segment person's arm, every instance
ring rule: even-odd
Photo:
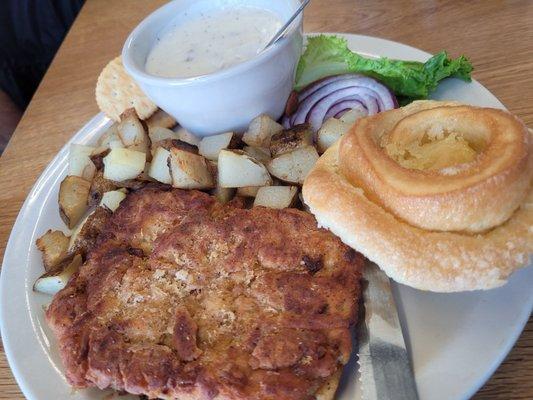
[[[0,89],[0,154],[2,153],[6,146],[22,115],[22,113],[19,108],[15,105],[6,93]]]

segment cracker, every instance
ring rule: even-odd
[[[133,107],[140,119],[147,119],[157,110],[157,106],[145,95],[136,83],[125,70],[120,56],[107,64],[100,74],[97,83],[95,92],[97,104],[102,112],[115,121],[120,121],[120,115],[126,110]]]

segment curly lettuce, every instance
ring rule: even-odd
[[[321,78],[332,75],[346,73],[359,73],[376,78],[386,85],[405,103],[417,99],[424,99],[434,90],[442,79],[449,77],[454,77],[467,81],[471,80],[472,65],[464,55],[452,60],[444,50],[438,53],[425,62],[405,61],[386,58],[368,58],[349,50],[346,40],[335,36],[319,35],[308,39],[307,48],[301,57],[297,68],[295,89],[298,90]]]

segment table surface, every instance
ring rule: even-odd
[[[475,67],[474,76],[529,126],[533,126],[533,1],[468,1],[348,0],[313,0],[305,13],[305,31],[346,32],[376,36],[401,42],[432,53],[445,49],[452,55],[467,54]],[[0,160],[0,210],[0,258],[2,258],[11,228],[27,194],[42,171],[68,139],[91,117],[98,112],[94,97],[94,86],[99,72],[108,61],[119,54],[123,43],[131,29],[150,12],[165,2],[164,0],[88,0],[61,47]],[[502,365],[475,397],[479,399],[533,399],[533,319],[532,317],[517,343]],[[11,372],[0,346],[0,399],[23,399]]]

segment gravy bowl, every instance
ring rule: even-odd
[[[205,136],[230,131],[243,132],[253,118],[263,113],[277,119],[282,115],[286,101],[293,87],[296,66],[302,50],[302,16],[298,18],[284,38],[252,58],[228,68],[206,75],[188,78],[167,78],[148,74],[145,68],[146,60],[154,44],[170,25],[186,13],[191,14],[223,7],[251,6],[268,10],[278,15],[284,23],[299,6],[299,0],[174,0],[152,13],[135,28],[126,41],[122,51],[122,59],[126,70],[133,78],[150,99],[162,109],[171,115],[186,129],[199,136]]]

